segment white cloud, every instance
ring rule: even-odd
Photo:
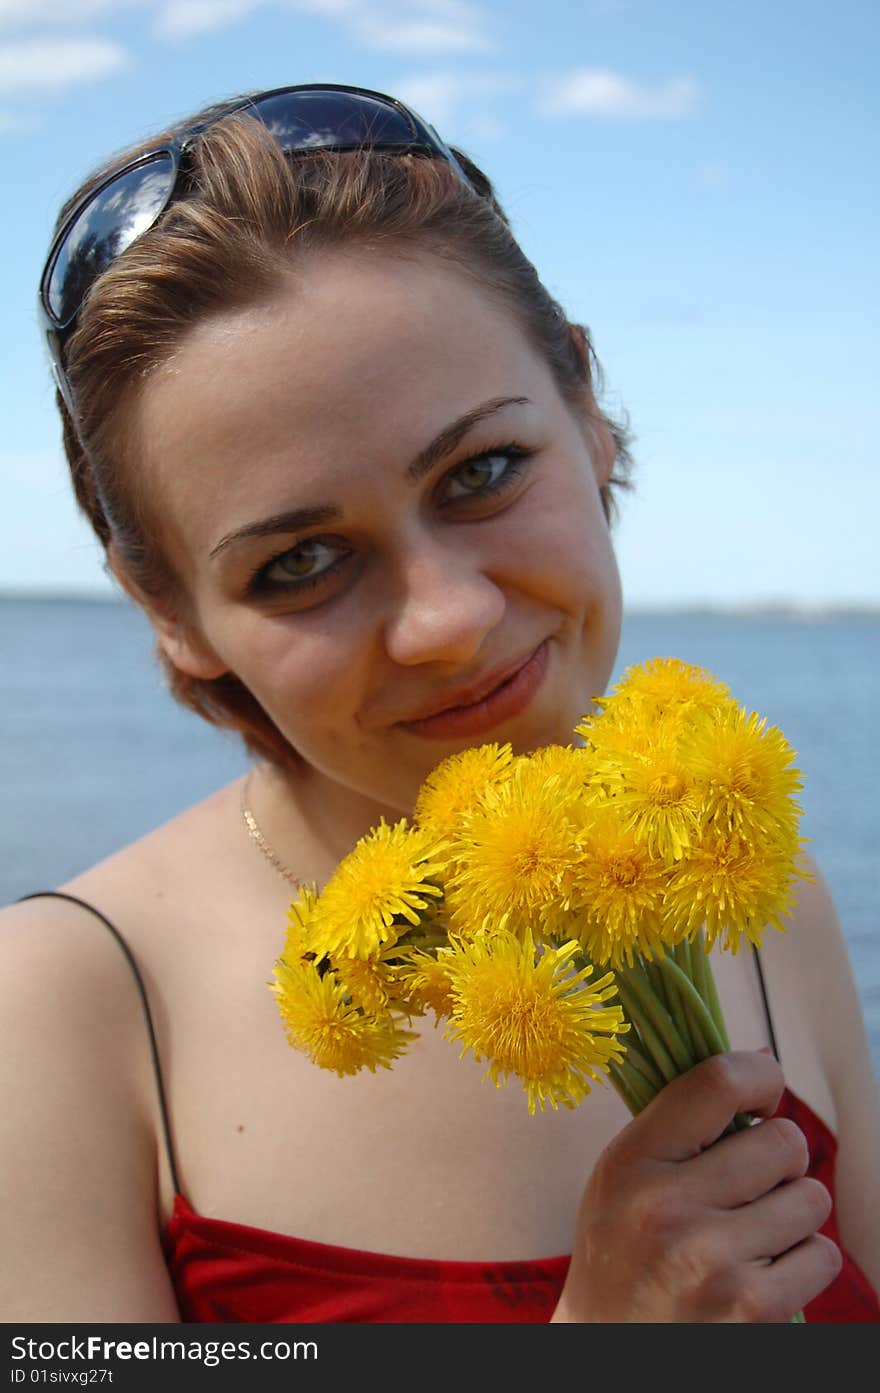
[[[394,89],[395,95],[418,111],[425,119],[437,126],[445,125],[464,107],[473,119],[486,119],[485,98],[513,89],[514,80],[500,74],[476,73],[435,72],[415,75],[397,81]]]
[[[700,95],[696,83],[688,78],[678,78],[656,84],[638,83],[610,70],[596,69],[580,69],[556,81],[552,91],[548,91],[539,105],[541,113],[548,116],[583,115],[617,119],[680,119],[693,115]]]
[[[30,90],[56,89],[108,76],[124,68],[128,61],[127,53],[119,44],[103,39],[48,39],[30,40],[0,44],[0,94],[5,95]]]
[[[155,31],[160,38],[182,39],[225,26],[258,8],[274,8],[288,13],[313,15],[337,26],[356,45],[391,53],[435,55],[484,51],[494,46],[488,31],[487,15],[482,8],[465,0],[163,0],[155,24]]]
[[[161,6],[153,30],[159,38],[177,41],[194,37],[230,25],[262,5],[263,0],[173,0]]]
[[[498,48],[495,33],[498,17],[485,7],[465,0],[414,0],[413,8],[417,12],[410,21],[400,26],[401,40],[390,46],[401,52],[441,53],[484,52]]]
[[[434,55],[485,51],[495,46],[489,32],[488,15],[483,8],[466,0],[286,0],[287,7],[337,20],[354,41],[366,47],[387,52]]]
[[[306,13],[313,13],[330,18],[339,17],[352,14],[356,8],[352,0],[287,0],[286,8],[292,9]]]
[[[121,11],[139,9],[149,16],[154,34],[160,39],[177,42],[227,27],[259,9],[272,9],[288,15],[312,15],[336,26],[353,44],[374,50],[411,55],[435,55],[479,52],[494,48],[491,10],[470,0],[0,0],[0,29],[35,28],[66,30],[98,19],[115,20]]]
[[[398,78],[394,85],[394,95],[411,106],[435,126],[446,120],[465,103],[473,102],[492,90],[492,80],[472,74],[465,75],[460,72],[420,72],[409,78]]]
[[[485,51],[494,46],[488,37],[475,27],[461,28],[451,24],[426,20],[389,24],[384,17],[362,14],[357,20],[355,34],[366,47],[408,55],[458,53]]]
[[[118,13],[123,8],[144,7],[151,0],[0,0],[0,28],[48,26],[68,27]]]

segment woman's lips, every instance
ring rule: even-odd
[[[430,739],[444,740],[483,735],[524,710],[540,686],[546,671],[549,654],[549,640],[545,639],[522,666],[479,701],[472,704],[448,708],[434,715],[415,720],[399,722],[403,729]]]

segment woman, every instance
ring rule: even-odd
[[[880,1264],[877,1108],[863,1026],[833,910],[821,880],[803,891],[790,936],[769,935],[762,963],[787,1076],[767,1051],[771,1021],[749,956],[723,957],[717,972],[731,1037],[744,1047],[679,1079],[633,1121],[613,1090],[595,1089],[587,1107],[532,1120],[515,1089],[493,1095],[437,1032],[425,1032],[393,1070],[347,1080],[317,1069],[287,1048],[266,984],[293,884],[325,880],[370,826],[410,812],[421,780],[444,754],[495,738],[522,750],[564,741],[612,670],[620,631],[620,585],[608,531],[612,490],[625,478],[625,437],[599,410],[591,385],[592,349],[582,328],[569,324],[515,244],[485,176],[391,98],[334,87],[286,89],[205,113],[96,176],[63,212],[40,292],[75,488],[118,580],[149,615],[174,695],[210,720],[239,729],[258,760],[250,774],[61,888],[5,911],[4,1086],[5,1248],[18,1254],[15,1286],[3,1291],[3,1319],[94,1321],[246,1320],[787,1321],[804,1306],[810,1319],[876,1319]],[[783,1115],[707,1149],[737,1111],[769,1117]],[[142,980],[155,1028],[155,1059],[137,991]],[[122,934],[137,973],[95,915]],[[834,1131],[841,1147],[833,1196],[829,1189]]]

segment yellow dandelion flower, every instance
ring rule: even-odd
[[[613,761],[619,753],[647,753],[656,738],[656,723],[647,719],[644,710],[639,704],[614,698],[612,704],[610,699],[606,709],[584,717],[575,729],[586,742],[585,754],[591,756],[588,769],[588,781],[594,784],[603,780],[603,761]]]
[[[472,885],[446,885],[444,907],[448,938],[453,939],[470,940],[499,926],[499,921],[486,913],[484,897],[474,893]],[[510,909],[502,926],[521,940],[529,928],[537,937],[557,932],[557,925],[566,919],[561,901],[562,891],[561,883],[555,897],[545,905],[539,905],[526,909],[516,906]]]
[[[677,860],[682,856],[698,832],[701,803],[700,790],[691,772],[679,757],[675,740],[667,739],[656,743],[645,753],[619,753],[608,777],[612,779],[614,800],[627,828],[634,830],[638,839],[644,841],[650,854],[668,860]]]
[[[407,827],[405,818],[390,827],[383,820],[357,843],[353,851],[341,862],[320,895],[310,927],[310,939],[319,956],[368,958],[378,956],[385,944],[395,942],[410,925],[416,925],[432,899],[443,893],[435,882],[440,867],[431,858],[431,841],[424,832]]]
[[[490,743],[454,754],[441,761],[427,777],[421,786],[414,809],[414,819],[417,826],[429,832],[438,841],[455,834],[460,826],[463,815],[471,811],[478,803],[485,790],[507,777],[513,758],[511,745]]]
[[[472,938],[481,929],[485,915],[479,896],[474,894],[472,887],[462,887],[449,880],[444,887],[444,917],[448,933],[456,937]]]
[[[338,980],[347,994],[366,1012],[371,1014],[383,1012],[388,1006],[391,983],[388,969],[382,959],[364,959],[342,956],[333,960],[332,966]]]
[[[511,933],[502,931],[479,936],[474,942],[455,946],[447,954],[454,1006],[445,1036],[462,1044],[462,1057],[470,1051],[479,1062],[488,1061],[487,1076],[498,1088],[512,1075],[520,1080],[527,1095],[530,1114],[538,1107],[576,1106],[590,1091],[590,1081],[603,1081],[609,1061],[622,1058],[624,1051],[617,1037],[627,1029],[621,1008],[602,1004],[617,993],[611,973],[590,984],[591,966],[574,972],[571,959],[581,950],[575,941],[537,954],[530,934],[521,942]]]
[[[729,836],[709,826],[701,838],[675,866],[668,880],[665,909],[676,929],[692,936],[704,925],[708,950],[716,943],[736,954],[743,938],[760,948],[763,930],[771,925],[783,931],[782,916],[790,915],[793,902],[793,883],[796,877],[806,878],[795,863],[801,839],[789,831],[755,842],[743,837]]]
[[[609,696],[596,699],[599,714],[587,714],[576,729],[596,752],[612,759],[619,753],[647,754],[656,743],[675,736],[686,716],[695,711],[713,711],[732,701],[728,687],[706,670],[677,660],[660,658],[628,669]]]
[[[775,828],[794,828],[802,811],[793,794],[804,786],[794,765],[795,753],[780,731],[755,714],[730,704],[712,712],[700,712],[688,721],[679,740],[679,756],[702,786],[703,815],[724,834],[756,836],[772,834]]]
[[[365,1068],[373,1072],[379,1067],[388,1068],[403,1054],[414,1035],[402,1029],[400,1019],[389,1012],[374,1015],[365,1013],[357,1007],[331,972],[320,973],[313,963],[301,960],[291,964],[282,959],[276,964],[270,989],[275,997],[289,1043],[319,1066],[331,1070],[341,1077],[354,1074]]]
[[[536,780],[527,761],[516,765],[510,779],[488,791],[479,810],[467,819],[458,849],[457,869],[449,881],[450,927],[463,901],[468,905],[466,912],[472,924],[503,928],[513,916],[534,914],[549,909],[559,897],[560,879],[575,850],[574,827],[565,807],[557,800],[555,784]]]
[[[675,658],[656,658],[641,665],[629,667],[620,682],[613,688],[614,695],[648,704],[660,712],[666,713],[680,708],[713,710],[731,699],[729,687],[705,669],[687,664]]]
[[[535,750],[531,755],[518,757],[527,767],[520,776],[524,779],[523,787],[528,780],[539,786],[547,786],[561,804],[573,804],[583,796],[591,770],[589,755],[583,748],[573,746],[551,745]]]
[[[314,918],[318,897],[317,885],[309,884],[301,887],[299,896],[291,902],[287,912],[287,927],[283,955],[289,962],[302,957],[311,950],[310,929]]]
[[[448,1016],[452,1009],[451,984],[443,956],[420,950],[415,950],[405,955],[404,960],[395,968],[394,973],[397,995],[411,1008],[420,1014],[430,1009],[439,1018]]]
[[[578,854],[565,878],[566,907],[571,913],[567,921],[590,957],[597,964],[619,967],[623,962],[632,963],[634,951],[649,957],[661,955],[673,937],[662,910],[668,872],[665,863],[650,855],[647,844],[625,826],[614,800],[596,804],[578,835]]]

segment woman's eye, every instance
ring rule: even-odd
[[[490,451],[466,461],[453,470],[447,479],[443,497],[444,502],[489,495],[497,492],[518,477],[529,452],[513,447]]]
[[[317,538],[303,541],[260,568],[254,579],[255,588],[295,590],[317,584],[327,576],[347,553],[347,549],[340,545]]]

